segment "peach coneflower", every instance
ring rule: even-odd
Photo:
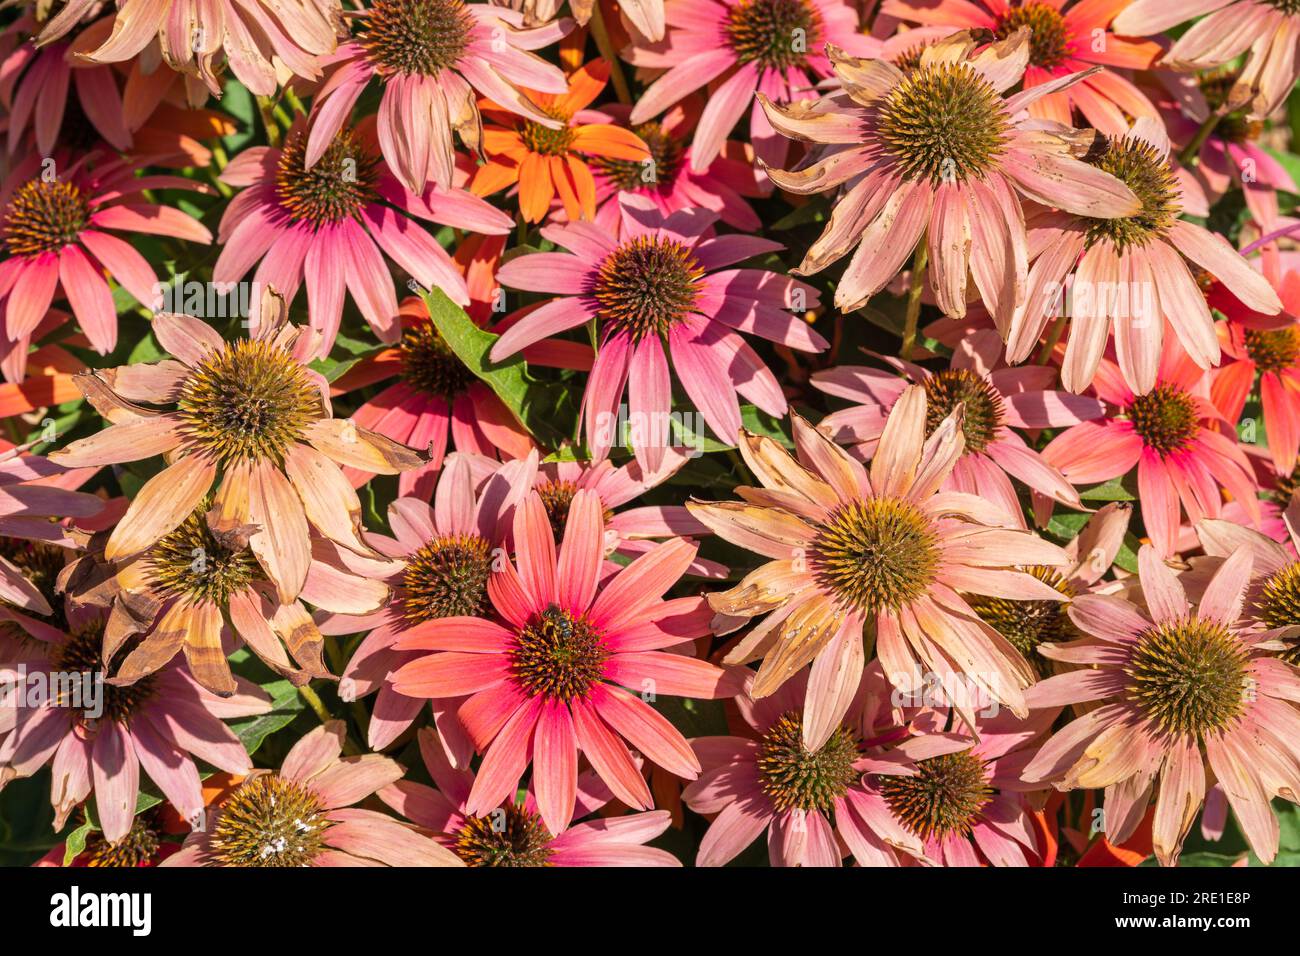
[[[1062,382],[1070,391],[1081,392],[1093,379],[1113,324],[1116,353],[1126,384],[1140,395],[1152,389],[1159,366],[1166,319],[1191,359],[1204,370],[1219,362],[1220,350],[1212,317],[1192,270],[1192,264],[1212,274],[1253,311],[1276,314],[1282,305],[1264,277],[1253,270],[1224,238],[1181,218],[1189,202],[1174,173],[1167,134],[1160,122],[1141,118],[1126,135],[1100,140],[1090,158],[1097,167],[1121,179],[1137,196],[1142,206],[1134,215],[1083,220],[1063,213],[1049,215],[1034,225],[1039,254],[1029,274],[1024,307],[1016,313],[1008,337],[1008,360],[1016,364],[1027,358],[1060,306],[1067,277],[1073,275],[1069,337],[1062,369]]]
[[[1139,551],[1139,577],[1144,609],[1116,596],[1093,594],[1076,598],[1068,613],[1086,638],[1056,649],[1058,659],[1092,666],[1052,677],[1031,688],[1025,697],[1034,709],[1095,701],[1095,707],[1057,732],[1023,769],[1027,783],[1050,783],[1059,789],[1104,788],[1107,840],[1123,843],[1141,821],[1156,790],[1153,838],[1156,856],[1162,865],[1176,865],[1184,838],[1205,798],[1208,770],[1221,785],[1251,848],[1267,864],[1277,852],[1279,827],[1269,803],[1277,795],[1294,801],[1300,789],[1294,769],[1300,759],[1300,713],[1291,702],[1300,700],[1300,677],[1293,668],[1265,652],[1271,632],[1245,629],[1239,619],[1252,568],[1251,550],[1242,547],[1221,564],[1193,608],[1181,582],[1149,545]]]
[[[1076,490],[1056,469],[1046,463],[1013,429],[1061,428],[1103,416],[1106,407],[1099,400],[1050,389],[1056,373],[1043,367],[997,368],[1003,345],[997,333],[984,328],[965,337],[948,368],[934,373],[900,360],[881,357],[908,378],[861,366],[840,366],[813,374],[811,383],[821,391],[858,404],[830,414],[820,424],[837,443],[849,445],[862,460],[870,459],[891,408],[911,380],[926,388],[928,435],[961,403],[963,409],[964,452],[945,485],[945,489],[975,494],[1001,506],[1010,522],[1024,526],[1022,510],[1011,477],[1076,510],[1083,507]]]
[[[1029,106],[1030,116],[1074,126],[1072,107],[1077,107],[1090,125],[1105,133],[1119,135],[1126,131],[1131,118],[1145,116],[1159,118],[1154,104],[1120,70],[1147,70],[1163,51],[1157,42],[1117,36],[1110,27],[1110,20],[1129,0],[1101,3],[1066,0],[974,0],[941,0],[937,3],[920,0],[885,0],[881,13],[930,28],[948,27],[952,30],[985,30],[1002,39],[1025,27],[1030,31],[1030,56],[1024,76],[1025,90],[1098,64],[1104,68],[1067,89],[1041,98]]]
[[[483,109],[498,125],[485,127],[482,138],[487,161],[475,174],[470,187],[475,194],[485,196],[517,183],[519,208],[525,222],[542,222],[557,196],[569,220],[596,218],[596,183],[587,159],[598,159],[642,163],[652,159],[647,146],[633,131],[611,123],[592,122],[584,111],[599,96],[609,79],[610,67],[605,60],[593,60],[569,76],[565,93],[532,95],[540,111],[560,125],[546,124],[504,110],[494,102],[485,102]]]
[[[313,101],[306,152],[306,167],[313,168],[324,156],[373,78],[384,84],[377,115],[379,140],[385,160],[405,187],[419,194],[430,181],[441,188],[451,187],[455,165],[453,131],[471,150],[480,151],[483,134],[476,93],[543,126],[558,128],[561,123],[539,108],[522,88],[557,94],[565,91],[565,78],[559,68],[528,52],[555,43],[573,24],[565,20],[525,29],[522,15],[499,5],[448,0],[374,0],[366,8],[351,14],[357,35],[329,58],[329,76]]]
[[[888,61],[857,59],[832,48],[828,54],[843,89],[812,103],[782,107],[759,95],[774,127],[787,136],[832,147],[811,164],[795,171],[767,170],[778,187],[800,195],[848,187],[820,238],[811,246],[798,270],[802,275],[818,272],[857,248],[836,290],[835,304],[844,312],[854,311],[891,281],[921,241],[925,240],[938,304],[946,314],[961,317],[966,310],[968,272],[1002,333],[1023,301],[1027,269],[1026,240],[1019,195],[1083,215],[1102,217],[1130,215],[1140,208],[1138,197],[1113,175],[1080,161],[1078,139],[1065,129],[1045,129],[1026,112],[1031,103],[1080,81],[1085,73],[1070,74],[1006,97],[1004,93],[1021,80],[1030,54],[1030,32],[1025,28],[978,51],[968,32],[955,34],[923,49],[917,69],[905,74]]]
[[[295,743],[278,771],[255,771],[223,798],[205,827],[190,834],[181,850],[167,858],[161,866],[267,867],[368,866],[463,866],[460,859],[408,823],[355,804],[399,780],[405,772],[394,760],[375,754],[340,757],[346,731],[341,721],[332,721],[311,731]]]
[[[52,460],[73,467],[114,464],[168,455],[170,463],[142,486],[108,540],[104,554],[109,561],[125,560],[143,552],[183,524],[216,485],[208,524],[217,535],[243,535],[285,605],[301,593],[312,565],[309,526],[343,547],[370,553],[360,539],[360,503],[338,466],[351,465],[388,475],[419,466],[424,460],[414,451],[345,420],[332,418],[324,380],[304,363],[317,349],[310,331],[287,324],[282,301],[269,289],[261,325],[252,338],[226,343],[214,329],[193,317],[163,313],[156,316],[151,329],[170,358],[155,364],[133,365],[79,376],[78,384],[111,423],[103,432],[71,443],[53,454]],[[172,406],[161,414],[132,403]]]
[[[221,0],[207,8],[192,0],[122,0],[115,14],[111,35],[99,46],[82,54],[93,63],[111,63],[132,60],[156,40],[164,62],[176,71],[197,77],[215,97],[221,94],[219,71],[221,56],[235,77],[256,95],[269,96],[277,90],[277,66],[308,80],[320,77],[319,58],[335,50],[342,12],[338,0]],[[66,35],[103,0],[69,0],[47,23],[36,40],[42,46]]]
[[[464,808],[473,816],[486,816],[512,795],[530,762],[542,821],[556,835],[568,827],[575,809],[579,750],[611,791],[630,808],[650,809],[654,802],[623,738],[654,763],[679,776],[693,780],[700,766],[679,730],[637,693],[710,699],[731,696],[738,690],[729,674],[707,662],[672,651],[707,633],[707,608],[699,597],[665,601],[661,595],[684,573],[696,548],[681,538],[667,541],[640,557],[602,585],[603,523],[598,498],[585,490],[574,496],[558,550],[542,500],[534,491],[516,508],[513,525],[516,562],[504,561],[488,580],[488,597],[501,623],[477,617],[444,617],[417,625],[394,645],[397,649],[429,651],[393,674],[397,692],[421,698],[469,697],[456,713],[484,758]]]
[[[845,713],[864,667],[864,629],[875,634],[875,648],[890,681],[904,694],[920,688],[929,674],[960,701],[969,681],[997,702],[1023,714],[1022,689],[1032,682],[1032,669],[1008,641],[982,621],[959,592],[1017,599],[1061,600],[1060,592],[1013,566],[1026,564],[1063,565],[1068,561],[1061,549],[1025,531],[1006,527],[1002,509],[970,493],[939,491],[964,451],[960,406],[926,438],[927,400],[923,386],[911,385],[892,406],[869,470],[801,417],[794,417],[795,459],[773,439],[742,432],[741,455],[763,487],[739,487],[742,502],[688,502],[689,512],[724,539],[770,559],[728,591],[707,595],[711,607],[725,618],[767,618],[751,628],[723,662],[737,664],[762,659],[751,694],[768,697],[812,661],[801,730],[809,748],[824,744]]]

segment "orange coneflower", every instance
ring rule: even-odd
[[[541,222],[557,194],[569,219],[595,219],[596,182],[583,156],[639,162],[652,159],[647,145],[632,131],[609,123],[582,123],[583,111],[599,96],[608,81],[610,69],[606,61],[597,59],[585,65],[570,76],[568,92],[560,95],[529,92],[530,97],[545,114],[565,124],[556,130],[510,112],[486,100],[481,105],[482,113],[495,123],[484,127],[483,145],[489,161],[478,170],[469,188],[477,195],[486,196],[515,183],[518,187],[520,211],[526,222]]]

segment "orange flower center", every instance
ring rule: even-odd
[[[310,865],[324,848],[323,833],[332,824],[324,817],[325,809],[314,792],[299,783],[287,780],[274,773],[265,773],[246,781],[222,804],[209,841],[214,858],[221,865],[231,867],[298,867]]]
[[[845,727],[837,728],[819,750],[809,751],[803,743],[801,714],[791,711],[781,716],[765,733],[760,743],[757,763],[762,787],[779,813],[794,808],[806,811],[833,812],[835,801],[842,798],[859,776],[853,765],[860,755],[855,735]]]
[[[1255,362],[1259,370],[1266,373],[1276,373],[1292,368],[1300,357],[1300,331],[1293,327],[1270,330],[1247,329],[1244,333],[1244,343],[1251,360]]]
[[[486,817],[468,817],[465,823],[456,833],[452,849],[469,867],[537,867],[548,866],[552,851],[549,846],[552,837],[538,815],[511,802]]]
[[[651,121],[634,127],[632,131],[646,143],[651,155],[652,163],[597,157],[593,157],[588,161],[594,168],[604,173],[619,190],[632,191],[666,187],[672,183],[679,169],[683,152],[683,145],[666,132],[658,122]]]
[[[55,251],[76,240],[88,224],[90,212],[88,200],[76,185],[66,182],[36,178],[27,182],[17,189],[10,200],[5,214],[4,227],[5,240],[11,254],[18,256],[33,256],[44,252]]]
[[[365,50],[368,58],[381,74],[393,74],[435,76],[443,70],[452,67],[465,53],[475,21],[462,0],[374,0],[362,22],[358,41]]]
[[[1004,151],[1010,128],[1003,99],[991,85],[966,63],[919,66],[886,96],[879,108],[876,135],[907,180],[928,180],[937,185],[944,182],[963,182],[971,178],[983,178]]]
[[[261,578],[260,567],[249,548],[229,548],[218,540],[211,530],[206,519],[209,503],[205,500],[183,523],[152,546],[146,554],[147,567],[158,590],[167,595],[211,602],[225,607],[231,596],[246,589],[251,582]]]
[[[306,137],[301,134],[293,135],[285,144],[280,154],[275,181],[276,194],[282,208],[294,221],[306,221],[317,227],[336,223],[359,216],[362,207],[374,200],[377,158],[360,147],[348,132],[340,132],[316,164],[309,169],[305,167]]]
[[[654,235],[645,235],[625,243],[609,255],[601,265],[593,294],[599,304],[602,318],[629,332],[635,340],[654,334],[664,334],[691,313],[699,296],[699,280],[703,274],[692,251],[682,243]]]
[[[1135,397],[1127,409],[1127,416],[1135,431],[1145,444],[1163,457],[1185,448],[1197,434],[1199,427],[1199,413],[1194,399],[1179,387],[1162,383],[1145,395]]]
[[[740,63],[755,61],[767,69],[783,70],[804,65],[810,52],[820,52],[824,43],[822,18],[818,10],[806,0],[743,0],[729,6],[724,28],[729,42]]]
[[[895,611],[917,599],[929,588],[939,567],[941,554],[932,522],[917,506],[901,498],[877,497],[843,505],[818,529],[809,558],[810,569],[823,585],[851,604],[868,613],[887,608]]]
[[[880,790],[894,815],[909,830],[924,840],[969,835],[979,813],[990,800],[992,795],[983,761],[968,750],[918,761],[916,774],[912,776],[880,776],[879,781]]]
[[[467,616],[481,616],[487,607],[487,582],[491,572],[491,556],[488,542],[475,534],[440,535],[407,558],[407,566],[403,574],[403,588],[402,605],[405,618],[413,624],[444,617]]]
[[[58,648],[54,656],[55,665],[53,669],[66,675],[98,675],[98,693],[102,695],[102,713],[98,720],[125,721],[145,702],[153,696],[156,689],[153,676],[147,676],[128,686],[114,686],[105,681],[112,671],[113,661],[106,667],[102,657],[104,622],[96,622],[72,632],[68,641]],[[84,698],[80,701],[73,698],[64,699],[61,695],[57,706],[89,710],[88,703]],[[115,660],[125,659],[131,643],[118,651]]]
[[[399,345],[402,377],[411,385],[425,394],[442,398],[449,401],[463,393],[476,378],[447,344],[432,322],[426,321],[407,328]]]
[[[1089,157],[1088,161],[1119,179],[1129,187],[1141,203],[1141,211],[1130,217],[1089,220],[1087,239],[1089,246],[1104,239],[1111,241],[1121,252],[1131,245],[1142,247],[1153,239],[1165,236],[1181,212],[1180,191],[1170,163],[1152,145],[1141,139],[1127,137],[1107,139],[1099,154]]]
[[[1068,601],[1024,600],[982,596],[967,596],[968,603],[980,618],[996,630],[1045,675],[1047,662],[1036,652],[1043,642],[1056,643],[1073,639],[1075,632],[1067,613]],[[1075,589],[1058,569],[1046,566],[1031,566],[1023,569],[1070,599],[1075,596]]]
[[[320,393],[304,366],[283,350],[265,341],[241,339],[208,353],[185,380],[177,405],[184,432],[192,442],[215,456],[225,465],[238,461],[270,460],[278,464],[307,424],[321,417]]]
[[[985,378],[968,369],[947,369],[934,374],[923,383],[927,398],[927,435],[931,434],[960,404],[964,404],[963,428],[966,453],[980,452],[995,438],[1004,416],[1004,405],[1001,395]]]
[[[80,856],[86,867],[102,867],[123,868],[144,866],[153,860],[161,844],[161,830],[156,827],[155,815],[149,811],[135,817],[127,835],[115,844],[110,844],[98,829],[87,832],[85,848]]]
[[[527,150],[533,153],[545,156],[566,156],[570,151],[575,134],[574,128],[570,124],[571,117],[559,110],[542,108],[542,112],[563,123],[558,129],[553,129],[536,122],[524,121],[520,126],[519,135]]]
[[[574,481],[561,480],[557,481],[549,481],[538,489],[538,493],[543,503],[554,534],[557,540],[562,540],[571,503],[578,490],[578,485]],[[603,517],[606,524],[613,519],[613,512],[607,508],[603,510]]]
[[[1130,680],[1127,690],[1129,698],[1154,723],[1168,733],[1201,735],[1226,728],[1241,714],[1250,688],[1247,653],[1244,645],[1217,621],[1193,617],[1153,627],[1141,635],[1124,670]]]
[[[1051,5],[1032,1],[1008,7],[998,20],[994,33],[1000,38],[1009,37],[1022,28],[1029,28],[1031,32],[1030,47],[1030,64],[1038,67],[1049,68],[1057,66],[1071,54],[1070,34],[1062,14]]]
[[[1253,603],[1252,613],[1268,629],[1287,627],[1300,624],[1300,562],[1292,562],[1279,570],[1269,577]],[[1278,655],[1291,664],[1300,664],[1300,648],[1294,644]]]
[[[584,618],[552,605],[517,632],[514,644],[509,653],[512,674],[516,682],[529,694],[564,701],[585,697],[592,685],[601,680],[609,652],[601,633]]]

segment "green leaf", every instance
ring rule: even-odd
[[[73,860],[85,850],[87,838],[93,828],[88,820],[83,822],[65,838],[65,848],[62,866],[66,867],[70,866]]]
[[[1128,476],[1122,476],[1079,492],[1082,500],[1089,501],[1131,501],[1137,499],[1136,490],[1133,486]]]
[[[250,755],[256,752],[267,737],[291,723],[304,708],[304,703],[295,686],[286,679],[262,685],[262,689],[272,698],[272,710],[264,714],[229,723],[231,728],[239,738]]]
[[[1202,852],[1187,853],[1180,856],[1177,866],[1184,867],[1230,867],[1236,865],[1242,856],[1229,854],[1201,851]]]
[[[478,327],[463,309],[457,306],[439,289],[419,291],[434,324],[448,345],[473,374],[488,385],[534,436],[551,446],[558,445],[568,434],[557,427],[558,415],[567,398],[567,391],[535,380],[529,375],[522,355],[516,354],[498,363],[492,363],[489,358],[491,349],[499,337]]]

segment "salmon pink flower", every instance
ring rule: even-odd
[[[450,348],[430,318],[425,302],[417,297],[407,297],[399,308],[403,335],[396,345],[364,358],[331,385],[335,395],[396,379],[358,407],[350,420],[396,442],[428,450],[430,458],[422,467],[399,474],[398,495],[430,499],[449,446],[463,453],[506,459],[525,457],[535,444],[524,426],[486,383],[477,378]],[[372,473],[348,467],[344,472],[358,488],[372,477]]]
[[[682,798],[694,812],[716,816],[699,844],[696,866],[725,866],[766,830],[769,859],[774,866],[840,867],[845,847],[862,866],[899,866],[899,853],[920,857],[922,842],[893,819],[880,795],[864,786],[863,772],[881,765],[863,744],[873,742],[872,716],[862,711],[868,701],[888,700],[889,686],[874,663],[861,677],[852,714],[818,747],[807,746],[802,731],[806,676],[802,671],[771,695],[757,700],[747,693],[735,699],[745,724],[743,736],[700,737],[690,741],[703,767],[700,777],[685,788]]]
[[[446,189],[452,185],[455,164],[453,132],[474,152],[481,150],[483,133],[476,94],[491,99],[501,109],[522,115],[544,128],[558,130],[561,123],[533,102],[523,88],[559,95],[566,87],[562,70],[530,52],[558,41],[572,26],[572,20],[525,27],[525,17],[500,5],[449,0],[375,0],[351,16],[356,35],[327,60],[330,74],[313,101],[305,158],[309,170],[324,158],[373,78],[383,85],[377,115],[379,144],[395,178],[412,192],[421,193],[429,182]]]
[[[963,405],[964,452],[943,488],[974,494],[1003,508],[1009,523],[1026,526],[1012,478],[1076,510],[1083,507],[1076,490],[1056,469],[1047,464],[1013,429],[1062,428],[1104,416],[1106,406],[1097,399],[1053,390],[1055,370],[1044,366],[997,368],[1003,345],[995,331],[985,329],[967,335],[954,354],[950,368],[934,373],[906,361],[881,357],[908,378],[861,366],[840,366],[813,374],[812,385],[829,394],[858,404],[830,415],[820,423],[836,442],[849,446],[861,460],[870,460],[890,411],[910,380],[923,385],[927,395],[927,435],[959,405]]]
[[[751,693],[766,698],[811,662],[801,733],[808,748],[824,745],[846,712],[865,664],[864,629],[874,633],[876,650],[890,681],[904,694],[917,690],[929,678],[958,691],[971,682],[994,700],[1023,715],[1022,689],[1032,683],[1032,668],[1004,638],[982,621],[959,592],[1024,600],[1062,600],[1061,593],[1014,565],[1065,565],[1068,559],[1061,549],[1025,531],[1008,527],[1001,508],[970,493],[940,490],[965,449],[960,405],[926,438],[927,398],[923,386],[911,385],[893,405],[868,469],[798,415],[794,419],[795,459],[774,440],[743,432],[740,453],[763,487],[739,487],[742,502],[688,502],[689,512],[725,540],[770,559],[728,591],[708,595],[709,605],[725,619],[767,618],[749,630],[723,661],[736,665],[762,659]]]
[[[671,825],[671,813],[661,810],[605,817],[573,825],[554,836],[539,814],[536,796],[530,791],[521,803],[511,794],[501,806],[485,816],[470,815],[465,809],[476,778],[471,769],[452,766],[434,731],[424,728],[418,733],[418,743],[424,762],[437,789],[407,780],[398,781],[377,794],[385,803],[420,826],[438,835],[438,839],[471,867],[681,866],[672,853],[643,845],[663,832]],[[579,775],[574,816],[586,817],[610,801],[613,795],[590,770]]]
[[[670,442],[671,380],[669,356],[682,386],[716,437],[730,445],[741,426],[738,392],[770,415],[784,415],[787,402],[774,376],[738,332],[747,332],[802,351],[821,351],[828,343],[788,308],[814,309],[820,300],[817,289],[767,270],[724,268],[783,246],[756,236],[710,234],[717,215],[703,210],[683,210],[666,217],[646,198],[623,195],[621,233],[582,222],[544,227],[541,235],[567,251],[522,255],[501,266],[497,277],[505,286],[559,296],[504,331],[489,354],[497,362],[536,342],[595,320],[601,341],[582,402],[588,450],[595,461],[606,456],[613,443],[619,401],[626,385],[635,456],[646,471],[658,471]]]
[[[151,330],[171,359],[80,375],[77,384],[111,423],[104,431],[57,450],[51,458],[70,467],[101,466],[167,455],[170,463],[143,485],[105,543],[105,558],[116,563],[138,556],[184,524],[213,490],[207,525],[222,541],[245,540],[284,605],[290,605],[306,585],[312,565],[311,526],[328,539],[361,554],[373,553],[360,539],[360,502],[339,468],[347,464],[388,475],[419,466],[424,461],[415,451],[332,415],[324,379],[303,363],[317,351],[311,332],[286,323],[283,303],[268,289],[262,324],[252,338],[227,343],[211,327],[189,316],[161,313],[155,316]],[[171,407],[162,413],[134,402]]]
[[[1194,264],[1217,278],[1247,306],[1262,313],[1277,314],[1282,304],[1265,279],[1251,268],[1223,237],[1178,217],[1188,210],[1188,196],[1179,186],[1169,155],[1170,143],[1161,123],[1141,118],[1128,134],[1099,143],[1092,161],[1130,186],[1143,204],[1135,215],[1108,219],[1081,219],[1064,213],[1048,214],[1034,224],[1037,258],[1029,274],[1026,301],[1013,320],[1008,339],[1008,361],[1021,362],[1034,350],[1049,320],[1057,316],[1070,275],[1069,337],[1061,377],[1066,389],[1080,393],[1093,379],[1113,324],[1116,353],[1126,384],[1140,395],[1154,387],[1167,320],[1187,354],[1202,369],[1218,364],[1220,351],[1211,314],[1191,268]]]
[[[557,196],[568,220],[595,218],[596,186],[588,161],[621,161],[643,165],[652,158],[646,145],[633,131],[608,122],[593,122],[600,116],[586,109],[600,95],[609,79],[610,67],[605,60],[595,60],[574,71],[561,94],[533,93],[538,108],[555,122],[546,125],[487,101],[482,108],[497,123],[483,129],[483,145],[488,161],[476,171],[470,190],[482,197],[517,184],[519,210],[525,222],[534,223],[544,220]]]
[[[731,131],[747,111],[750,115],[749,138],[759,159],[771,166],[785,163],[789,144],[776,134],[754,99],[757,92],[780,105],[813,98],[818,81],[831,75],[831,65],[823,51],[828,43],[857,55],[874,55],[879,43],[859,31],[859,14],[854,4],[839,0],[664,0],[667,32],[661,41],[650,43],[636,37],[623,56],[638,68],[663,72],[638,99],[630,118],[634,125],[648,122],[693,92],[715,83],[696,129],[690,162],[692,170],[703,174],[720,154]]]
[[[369,724],[369,746],[376,751],[385,748],[407,729],[423,708],[426,700],[395,692],[392,675],[404,664],[422,655],[394,647],[410,631],[427,621],[457,617],[487,617],[491,607],[487,589],[490,572],[503,561],[516,505],[530,489],[537,467],[537,453],[494,469],[492,462],[454,452],[440,475],[432,506],[417,498],[401,496],[387,508],[392,537],[369,531],[365,539],[385,560],[351,559],[353,566],[391,587],[392,600],[378,612],[364,615],[334,614],[321,621],[325,634],[369,632],[357,647],[342,676],[354,699],[378,692]],[[458,766],[468,763],[473,747],[454,715],[462,700],[434,700],[433,711],[441,736]]]
[[[144,190],[165,189],[211,192],[204,184],[172,175],[138,176],[133,162],[90,155],[74,161],[60,153],[45,166],[35,154],[18,163],[0,185],[5,260],[0,261],[0,313],[6,338],[15,342],[26,339],[44,319],[59,288],[94,349],[101,354],[112,352],[117,340],[117,314],[105,272],[142,304],[151,308],[155,299],[156,276],[152,266],[129,244],[106,230],[167,236],[206,244],[212,240],[207,228],[178,209],[146,201]]]
[[[309,80],[320,77],[319,58],[334,51],[341,26],[341,10],[338,0],[224,0],[201,7],[191,0],[122,0],[116,11],[111,34],[101,44],[81,54],[94,63],[113,63],[132,60],[157,41],[153,62],[160,56],[169,68],[200,80],[212,95],[221,96],[220,72],[222,61],[240,82],[256,95],[270,96],[277,90],[277,67]],[[43,46],[68,34],[86,15],[102,6],[102,0],[69,0],[45,25],[36,41]]]
[[[130,831],[138,797],[141,769],[185,820],[193,821],[203,806],[195,757],[230,773],[246,773],[253,766],[243,744],[223,721],[270,712],[271,701],[258,687],[239,677],[235,692],[224,699],[209,692],[173,663],[127,688],[112,683],[117,658],[103,659],[104,618],[97,614],[68,616],[75,622],[66,632],[44,624],[13,654],[4,655],[0,684],[19,681],[0,710],[0,786],[14,779],[29,777],[48,763],[52,764],[51,801],[55,811],[55,831],[62,829],[70,813],[93,793],[104,836],[110,844],[123,840]],[[25,696],[31,690],[20,682],[25,673],[28,680],[39,673],[50,688],[68,686],[58,675],[83,675],[97,690],[88,694],[53,693],[36,703]]]
[[[843,89],[812,103],[782,107],[759,96],[775,129],[789,137],[832,147],[798,171],[767,170],[778,187],[800,195],[847,188],[821,237],[810,247],[798,271],[803,275],[818,272],[858,247],[836,289],[835,304],[844,312],[856,310],[892,280],[921,241],[925,241],[936,300],[946,314],[961,317],[966,311],[968,273],[1003,334],[1024,297],[1028,258],[1019,195],[1082,215],[1104,218],[1134,214],[1140,207],[1137,195],[1115,177],[1075,157],[1083,150],[1076,135],[1065,127],[1046,127],[1026,112],[1035,101],[1078,83],[1086,73],[1068,74],[1007,97],[1003,94],[1021,80],[1030,55],[1030,32],[1023,28],[1010,37],[979,49],[968,33],[954,34],[923,49],[917,69],[906,74],[888,61],[856,59],[832,47],[827,53]]]
[[[1147,70],[1163,51],[1155,41],[1116,36],[1109,23],[1131,0],[971,0],[941,0],[937,3],[920,0],[885,0],[880,10],[884,14],[932,28],[946,27],[956,30],[987,31],[1002,39],[1025,27],[1030,30],[1030,55],[1023,81],[1025,90],[1098,64],[1104,68],[1067,89],[1044,97],[1029,105],[1030,116],[1073,126],[1073,108],[1077,107],[1089,124],[1104,133],[1122,136],[1133,119],[1144,116],[1158,118],[1156,107],[1120,70]]]
[[[1042,457],[1075,485],[1090,485],[1126,475],[1136,466],[1138,492],[1145,529],[1160,556],[1171,557],[1176,553],[1181,511],[1193,525],[1204,517],[1219,517],[1223,505],[1222,488],[1245,509],[1250,521],[1257,525],[1261,517],[1252,465],[1234,439],[1224,435],[1222,415],[1210,400],[1210,378],[1171,341],[1166,346],[1153,390],[1137,396],[1125,384],[1115,363],[1102,359],[1092,386],[1100,398],[1118,409],[1117,415],[1075,425],[1058,434],[1043,450]]]
[[[400,694],[433,699],[469,695],[457,715],[484,758],[463,809],[472,816],[485,817],[516,792],[518,782],[530,763],[540,816],[551,834],[561,834],[572,820],[576,804],[579,750],[618,799],[632,808],[650,809],[653,805],[648,788],[622,737],[652,762],[683,778],[694,779],[700,766],[680,732],[650,704],[624,687],[646,694],[712,699],[734,695],[737,689],[727,672],[674,650],[708,633],[708,609],[702,598],[662,599],[693,559],[695,546],[680,538],[664,542],[600,585],[603,562],[603,522],[598,497],[584,490],[575,494],[558,551],[541,498],[533,491],[516,509],[512,528],[517,565],[507,561],[488,580],[488,597],[502,623],[478,617],[446,617],[418,624],[393,645],[399,650],[431,651],[394,672],[394,687]]]
[[[1252,115],[1261,118],[1273,112],[1292,90],[1300,73],[1300,56],[1296,55],[1300,38],[1300,15],[1290,3],[1265,0],[1204,0],[1184,7],[1161,0],[1136,0],[1116,15],[1112,28],[1130,36],[1156,35],[1201,14],[1207,14],[1177,38],[1160,64],[1181,71],[1197,71],[1222,66],[1248,53],[1243,69],[1229,91],[1227,102],[1231,108],[1247,107]]]
[[[1086,594],[1071,602],[1070,617],[1086,638],[1057,648],[1057,658],[1088,666],[1043,680],[1025,694],[1034,709],[1089,703],[1088,711],[1057,732],[1024,768],[1023,779],[1030,784],[1051,784],[1059,789],[1104,788],[1107,839],[1116,844],[1125,842],[1142,820],[1155,792],[1153,841],[1161,865],[1176,865],[1184,838],[1205,798],[1208,770],[1221,785],[1250,847],[1267,864],[1277,852],[1279,827],[1269,803],[1275,795],[1295,800],[1300,736],[1300,677],[1293,668],[1266,652],[1274,633],[1247,629],[1240,618],[1252,571],[1251,550],[1241,547],[1222,563],[1193,607],[1182,584],[1150,545],[1138,552],[1141,607],[1113,595]]]
[[[620,214],[619,196],[627,192],[650,198],[665,216],[682,209],[703,208],[718,213],[721,221],[741,232],[756,232],[762,223],[746,199],[762,195],[755,178],[751,147],[737,141],[726,141],[717,158],[699,173],[693,167],[691,137],[698,124],[702,107],[700,97],[692,96],[670,108],[661,118],[630,126],[630,107],[624,104],[606,104],[586,112],[594,118],[599,114],[605,121],[629,127],[649,148],[651,160],[639,162],[596,157],[590,163],[595,181],[596,223],[616,231]]]
[[[406,822],[354,805],[402,778],[405,770],[393,760],[376,754],[340,757],[346,732],[341,721],[331,721],[307,733],[293,745],[278,771],[256,771],[224,797],[204,827],[193,831],[180,851],[167,858],[161,866],[269,867],[430,866],[463,866],[456,856]]]
[[[222,181],[246,189],[227,205],[217,237],[224,245],[213,271],[213,282],[238,282],[255,264],[254,285],[275,287],[291,303],[305,278],[311,327],[322,333],[318,355],[327,355],[337,335],[343,311],[345,287],[380,341],[395,343],[401,334],[397,300],[385,254],[424,288],[441,288],[460,306],[470,303],[465,281],[446,251],[416,220],[422,220],[493,235],[508,234],[513,224],[511,218],[458,187],[431,187],[418,196],[401,185],[376,153],[368,126],[338,133],[317,163],[305,166],[306,139],[300,130],[290,130],[283,148],[251,147],[240,154],[223,170]]]

